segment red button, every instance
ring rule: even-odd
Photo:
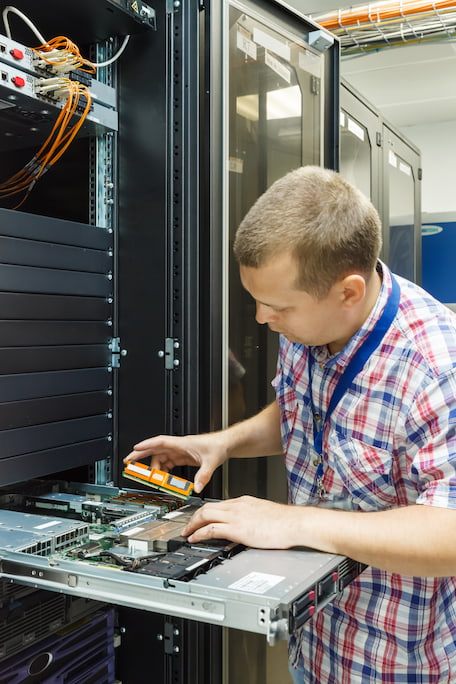
[[[20,49],[16,48],[10,50],[10,53],[14,59],[19,60],[23,59],[24,58],[24,54]]]
[[[25,85],[25,79],[19,76],[16,76],[12,78],[12,82],[18,87],[24,87]]]

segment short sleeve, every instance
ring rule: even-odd
[[[452,369],[444,375],[437,378],[428,378],[413,404],[406,421],[407,438],[408,442],[407,452],[411,458],[411,475],[417,480],[419,493],[416,503],[456,509],[456,369]]]

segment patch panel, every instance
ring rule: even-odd
[[[4,62],[0,62],[0,151],[32,146],[42,143],[47,135],[51,130],[60,111],[64,105],[64,101],[57,96],[53,90],[41,92],[43,83],[38,78]],[[92,135],[99,135],[108,131],[118,131],[118,116],[116,110],[102,105],[97,101],[93,99],[91,110],[88,114],[81,129],[81,134]]]
[[[32,73],[35,71],[33,55],[33,50],[16,41],[12,40],[6,36],[0,34],[0,62],[2,62],[29,72]]]
[[[54,76],[64,76],[71,80],[80,82],[89,87],[93,101],[103,106],[113,109],[117,109],[116,93],[115,89],[94,78],[89,74],[77,69],[57,70],[51,65],[42,62],[32,49],[5,36],[0,34],[0,69],[2,64],[6,65],[13,68],[18,74],[18,70],[26,72],[38,79],[47,78]],[[24,74],[20,75],[24,78]]]
[[[36,78],[32,75],[12,65],[4,63],[0,63],[1,86],[8,89],[9,93],[6,93],[6,98],[13,105],[19,94],[24,96],[35,97],[35,88]]]

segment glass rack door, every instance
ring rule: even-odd
[[[340,113],[340,172],[346,180],[350,182],[362,192],[367,197],[371,200],[372,194],[372,171],[371,167],[372,155],[372,148],[370,139],[366,127],[349,114],[342,109]]]
[[[243,218],[257,199],[275,181],[290,171],[304,165],[324,165],[336,129],[334,107],[328,112],[335,91],[333,57],[310,46],[309,34],[319,28],[275,3],[229,0],[226,4],[225,91],[225,146],[227,161],[225,193],[225,226],[228,252],[227,277],[228,304],[226,350],[229,359],[226,422],[230,424],[255,414],[274,399],[271,381],[276,371],[279,336],[255,321],[255,301],[242,289],[238,267],[232,251],[236,231]],[[287,681],[286,642],[270,649],[250,634],[229,630],[227,660],[228,669],[227,684],[269,684]],[[286,480],[283,460],[279,455],[265,458],[230,461],[225,472],[225,497],[247,494],[278,501],[287,501]],[[331,118],[332,132],[325,136]]]
[[[421,283],[421,207],[420,168],[421,160],[419,151],[410,144],[388,125],[383,124],[383,137],[384,145],[383,149],[384,163],[383,169],[384,205],[384,215],[386,219],[384,227],[384,249],[387,263],[394,272],[414,282]]]
[[[275,375],[279,336],[255,321],[255,302],[242,287],[232,249],[237,227],[254,202],[273,182],[293,169],[308,164],[322,164],[323,133],[324,59],[320,53],[314,51],[298,36],[256,14],[255,10],[234,3],[229,5],[229,54],[227,108],[228,134],[228,153],[229,299],[229,321],[228,424],[253,415],[275,398],[270,382]],[[285,641],[273,649],[267,648],[253,635],[231,630],[228,636],[228,684],[267,684],[278,681],[287,682],[287,651]],[[284,502],[287,496],[285,471],[282,457],[275,457],[230,462],[227,470],[226,493],[229,497],[247,494]]]
[[[279,336],[255,322],[255,303],[240,283],[237,264],[232,254],[232,246],[238,225],[259,196],[276,180],[291,170],[306,164],[320,164],[322,152],[323,55],[309,48],[303,40],[282,27],[270,23],[246,7],[234,3],[229,6],[229,78],[227,105],[229,170],[228,209],[229,237],[229,423],[253,415],[273,399],[270,382],[275,373]],[[271,494],[267,462],[230,463],[229,492],[231,496],[247,492],[266,497]],[[285,491],[282,487],[281,498]]]

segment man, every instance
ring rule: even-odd
[[[290,640],[291,671],[295,681],[308,684],[430,683],[456,682],[456,421],[456,316],[418,287],[394,275],[378,260],[381,230],[378,214],[366,198],[334,172],[316,167],[303,167],[279,180],[255,203],[239,227],[234,246],[243,285],[256,301],[256,319],[281,334],[278,370],[275,379],[276,401],[252,418],[215,433],[184,437],[156,437],[137,444],[127,460],[152,457],[153,466],[166,469],[189,463],[199,467],[195,477],[196,492],[203,488],[216,468],[227,459],[271,455],[283,451],[288,475],[289,505],[247,497],[204,505],[183,532],[194,542],[220,536],[259,548],[286,548],[303,545],[353,558],[369,566],[345,591],[303,626]]]

